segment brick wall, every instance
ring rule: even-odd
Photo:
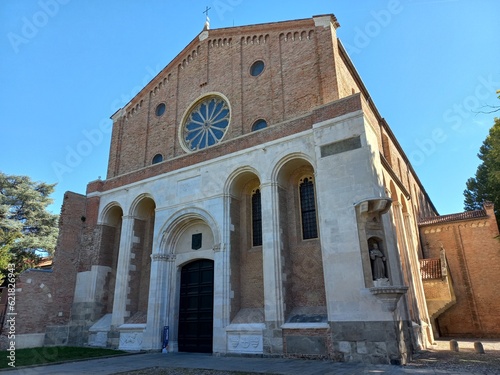
[[[56,325],[65,324],[69,322],[76,278],[80,255],[80,242],[84,225],[82,219],[86,214],[86,200],[84,196],[67,191],[64,196],[64,200],[59,221],[59,233],[52,271],[42,271],[32,270],[22,273],[15,284],[18,289],[16,293],[16,309],[18,313],[16,317],[17,322],[16,327],[17,334],[30,333],[40,333],[45,332],[45,327],[49,325]]]
[[[178,140],[178,130],[185,113],[195,100],[211,92],[219,92],[228,98],[231,108],[231,124],[225,137],[225,141],[251,132],[251,125],[258,119],[263,118],[271,125],[308,113],[311,109],[339,98],[337,74],[350,76],[345,69],[337,73],[334,62],[338,52],[336,46],[335,27],[315,26],[314,19],[301,20],[215,30],[210,30],[207,38],[203,40],[196,38],[145,87],[126,107],[115,114],[108,169],[108,178],[127,173],[150,165],[154,155],[160,153],[167,160],[185,154]],[[257,59],[265,62],[264,71],[257,77],[250,75],[250,67]],[[159,103],[165,103],[166,111],[160,118],[155,112]]]
[[[500,319],[498,313],[500,309],[500,298],[498,298],[498,286],[500,282],[500,243],[498,239],[498,227],[491,207],[486,209],[487,217],[452,222],[448,222],[422,226],[420,230],[426,256],[430,258],[437,258],[442,245],[445,251],[457,303],[438,317],[437,322],[441,335],[445,336],[478,337],[500,337]]]
[[[237,198],[231,199],[231,223],[234,227],[234,231],[231,232],[231,286],[234,293],[232,304],[231,319],[242,309],[264,308],[264,291],[262,246],[253,246],[251,226],[252,226],[251,196],[253,188],[258,188],[260,183],[254,174],[245,173],[234,181],[232,192]]]
[[[297,307],[317,307],[326,306],[326,301],[324,284],[322,254],[319,239],[308,239],[304,240],[302,237],[302,227],[300,214],[299,179],[305,175],[313,175],[313,169],[309,166],[303,166],[291,172],[287,179],[288,185],[284,195],[287,204],[280,207],[280,216],[286,216],[287,239],[288,237],[287,245],[284,249],[284,256],[286,264],[284,266],[287,273],[285,285],[286,285],[286,314],[290,314],[293,309]]]

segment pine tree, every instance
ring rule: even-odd
[[[495,206],[495,214],[500,224],[500,118],[495,118],[495,122],[479,151],[478,156],[482,162],[478,167],[474,178],[469,178],[466,184],[466,189],[464,192],[464,206],[465,210],[476,210],[482,208],[483,202],[488,201],[493,202]]]
[[[55,184],[49,184],[41,182],[35,182],[26,176],[7,175],[1,172],[0,173],[0,286],[7,271],[7,263],[13,263],[17,273],[29,268],[34,267],[39,259],[38,253],[47,253],[51,256],[55,249],[58,232],[58,216],[47,211],[47,206],[53,202],[50,196],[54,190]]]

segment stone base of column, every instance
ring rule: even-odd
[[[330,329],[328,323],[308,324],[289,324],[291,323],[283,325],[283,333],[284,353],[286,357],[291,358],[316,359],[330,359],[331,357],[332,347]]]
[[[382,364],[405,365],[411,358],[411,333],[412,325],[410,321],[355,321],[353,322],[330,322],[332,342],[332,347],[331,358],[337,361],[348,362],[358,362],[374,364]]]
[[[108,332],[107,341],[107,347],[110,348],[114,349],[118,349],[120,342],[120,333],[117,329],[117,328],[112,326],[110,331]]]
[[[265,328],[263,331],[263,352],[266,357],[273,356],[283,356],[283,334],[279,324],[275,322],[265,322]]]

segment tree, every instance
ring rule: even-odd
[[[9,263],[15,264],[16,273],[35,266],[40,257],[38,254],[44,252],[52,255],[55,249],[58,232],[58,216],[47,211],[47,206],[53,202],[50,196],[54,190],[55,184],[49,184],[41,182],[35,182],[26,176],[7,175],[1,172],[0,174],[0,286],[7,272],[6,268]]]
[[[486,108],[487,110],[477,112],[485,114],[483,113],[489,114],[500,111],[500,106],[485,105],[481,108]],[[499,94],[500,94],[500,90],[497,90],[496,93]],[[500,99],[500,95],[497,95],[498,99]]]
[[[490,201],[494,203],[495,207],[495,214],[500,224],[500,118],[495,118],[495,122],[488,135],[480,148],[478,156],[482,162],[478,167],[474,178],[469,178],[466,184],[466,189],[464,193],[465,198],[464,202],[465,210],[473,210],[482,209],[483,202]]]

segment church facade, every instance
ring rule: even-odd
[[[432,323],[429,316],[420,269],[423,256],[418,221],[438,214],[385,120],[380,115],[336,34],[338,23],[332,14],[307,19],[213,30],[206,28],[124,107],[114,114],[107,179],[89,182],[86,195],[66,193],[60,220],[60,235],[52,273],[31,271],[20,276],[18,311],[35,310],[30,292],[44,309],[35,317],[25,318],[19,337],[27,346],[36,342],[47,345],[76,344],[135,350],[162,350],[232,354],[306,357],[377,363],[405,363],[414,351],[433,343]]]

